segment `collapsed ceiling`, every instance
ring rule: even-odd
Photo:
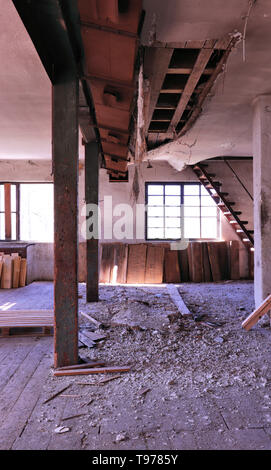
[[[89,124],[98,128],[104,161],[112,179],[125,179],[128,160],[134,158],[134,130],[137,120],[138,59],[142,58],[143,65],[144,131],[145,145],[140,159],[166,160],[180,171],[185,165],[216,156],[252,156],[251,132],[252,128],[252,100],[256,95],[271,93],[271,66],[269,58],[269,45],[271,38],[271,9],[269,0],[229,0],[225,3],[221,0],[182,0],[170,0],[166,2],[150,0],[127,2],[113,0],[109,2],[78,0],[77,5],[80,16],[80,27],[85,57],[84,77],[91,91],[97,121]],[[51,86],[35,49],[12,3],[1,0],[1,44],[0,101],[1,105],[0,120],[1,158],[51,158]],[[107,9],[100,6],[107,4]]]

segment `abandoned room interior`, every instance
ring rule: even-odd
[[[271,450],[271,366],[270,362],[271,258],[271,66],[270,55],[271,29],[271,3],[267,0],[27,0],[0,0],[1,41],[0,100],[0,450]]]

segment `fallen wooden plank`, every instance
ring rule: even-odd
[[[70,383],[69,385],[63,388],[51,396],[42,403],[45,404],[49,402],[58,396],[66,390],[72,385]]]
[[[69,370],[80,369],[96,367],[101,367],[105,366],[105,363],[101,361],[96,361],[98,362],[93,361],[93,362],[84,363],[82,364],[78,364],[70,366],[65,366],[57,369],[60,370]]]
[[[82,414],[78,414],[66,417],[67,418],[62,418],[62,421],[64,421],[75,418],[79,417],[84,416],[87,414],[85,413],[80,413]]]
[[[99,368],[80,369],[66,370],[55,370],[54,373],[55,376],[61,376],[72,375],[70,376],[79,375],[86,375],[100,373],[107,373],[122,372],[126,372],[130,371],[130,367],[128,366],[119,366],[121,367],[113,366],[107,366],[109,367]]]
[[[121,377],[121,374],[117,374],[119,375],[116,375],[112,377],[107,378],[103,380],[101,380],[97,383],[100,385],[102,385],[106,383]]]
[[[252,312],[242,323],[242,327],[247,331],[249,331],[259,320],[261,318],[267,313],[271,310],[271,295],[269,295],[262,303],[259,307]]]
[[[191,316],[192,314],[187,307],[182,298],[177,288],[177,287],[172,284],[168,284],[167,287],[167,289],[172,300],[178,309],[181,315],[186,316],[186,315],[190,315]]]
[[[87,336],[93,341],[100,341],[106,338],[106,335],[104,334],[99,333],[90,331],[84,329],[83,332],[81,329],[81,333],[82,332]]]
[[[95,346],[95,342],[89,338],[86,334],[82,332],[78,332],[78,337],[79,341],[85,345],[86,346],[90,348],[94,347]]]
[[[80,311],[79,313],[86,318],[95,324],[99,327],[101,324],[102,323],[98,321],[94,318],[88,314],[84,312],[82,312]]]

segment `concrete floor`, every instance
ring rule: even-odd
[[[135,369],[103,385],[100,381],[108,376],[57,377],[52,376],[53,354],[53,337],[22,337],[0,338],[0,449],[47,450],[51,449],[146,450],[253,449],[271,450],[271,386],[268,355],[271,330],[256,331],[250,335],[241,331],[246,349],[241,350],[240,357],[235,364],[242,363],[242,371],[235,374],[230,368],[234,359],[229,358],[229,348],[235,349],[228,336],[228,346],[214,343],[212,347],[214,356],[209,367],[210,354],[203,351],[198,329],[202,329],[201,335],[210,342],[214,332],[187,320],[181,332],[176,331],[168,338],[163,334],[157,345],[160,350],[160,355],[152,349],[157,341],[157,330],[151,342],[147,331],[127,331],[118,327],[108,331],[108,339],[97,348],[79,350],[92,359],[105,358],[115,357],[115,364],[121,364],[121,350],[125,361],[129,359],[129,354],[134,357]],[[53,283],[36,283],[15,291],[0,291],[0,307],[10,302],[21,308],[52,308]],[[231,380],[225,385],[220,376],[215,381],[209,380],[209,390],[205,379],[202,384],[196,376],[203,368],[204,362],[209,369],[204,370],[204,377],[219,367],[228,371]],[[104,305],[114,305],[110,293],[116,297],[116,291],[109,286],[101,288],[101,303],[90,306],[93,316],[96,310],[102,317]],[[197,340],[196,363],[185,356],[185,350]],[[187,284],[183,289],[191,296],[193,287],[203,300],[202,286]],[[45,400],[66,386],[70,387],[57,397],[44,405]],[[254,341],[262,339],[260,346],[261,351],[255,360],[254,354]],[[259,370],[265,356],[267,363],[264,373],[266,378],[265,384]],[[252,285],[240,284],[240,295],[245,292],[252,292]],[[193,363],[194,377],[186,383],[186,374]],[[69,428],[66,433],[58,434],[54,431],[59,425]],[[162,289],[157,287],[154,294],[161,303]],[[130,290],[130,296],[142,294],[142,289]],[[151,289],[144,287],[144,295],[150,299]],[[248,370],[243,370],[242,354],[246,351],[244,359]],[[238,350],[243,346],[238,338]],[[228,286],[230,290],[234,289],[233,283]],[[251,382],[243,382],[251,376]],[[79,287],[84,295],[84,286]],[[209,290],[217,287],[209,285]],[[116,308],[120,301],[116,298]],[[85,300],[79,299],[82,306]]]

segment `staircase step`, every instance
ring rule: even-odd
[[[200,167],[204,168],[208,167],[208,164],[204,163],[199,163],[195,165],[197,167],[202,168]]]
[[[216,175],[217,174],[209,173],[208,174],[209,179],[210,178],[214,178]],[[204,175],[203,175],[199,177],[201,178],[199,179],[206,179],[207,180],[206,176]]]
[[[214,188],[216,186],[220,186],[223,184],[219,182],[214,182],[211,184],[207,181],[202,183],[205,184],[203,185],[207,188]]]

